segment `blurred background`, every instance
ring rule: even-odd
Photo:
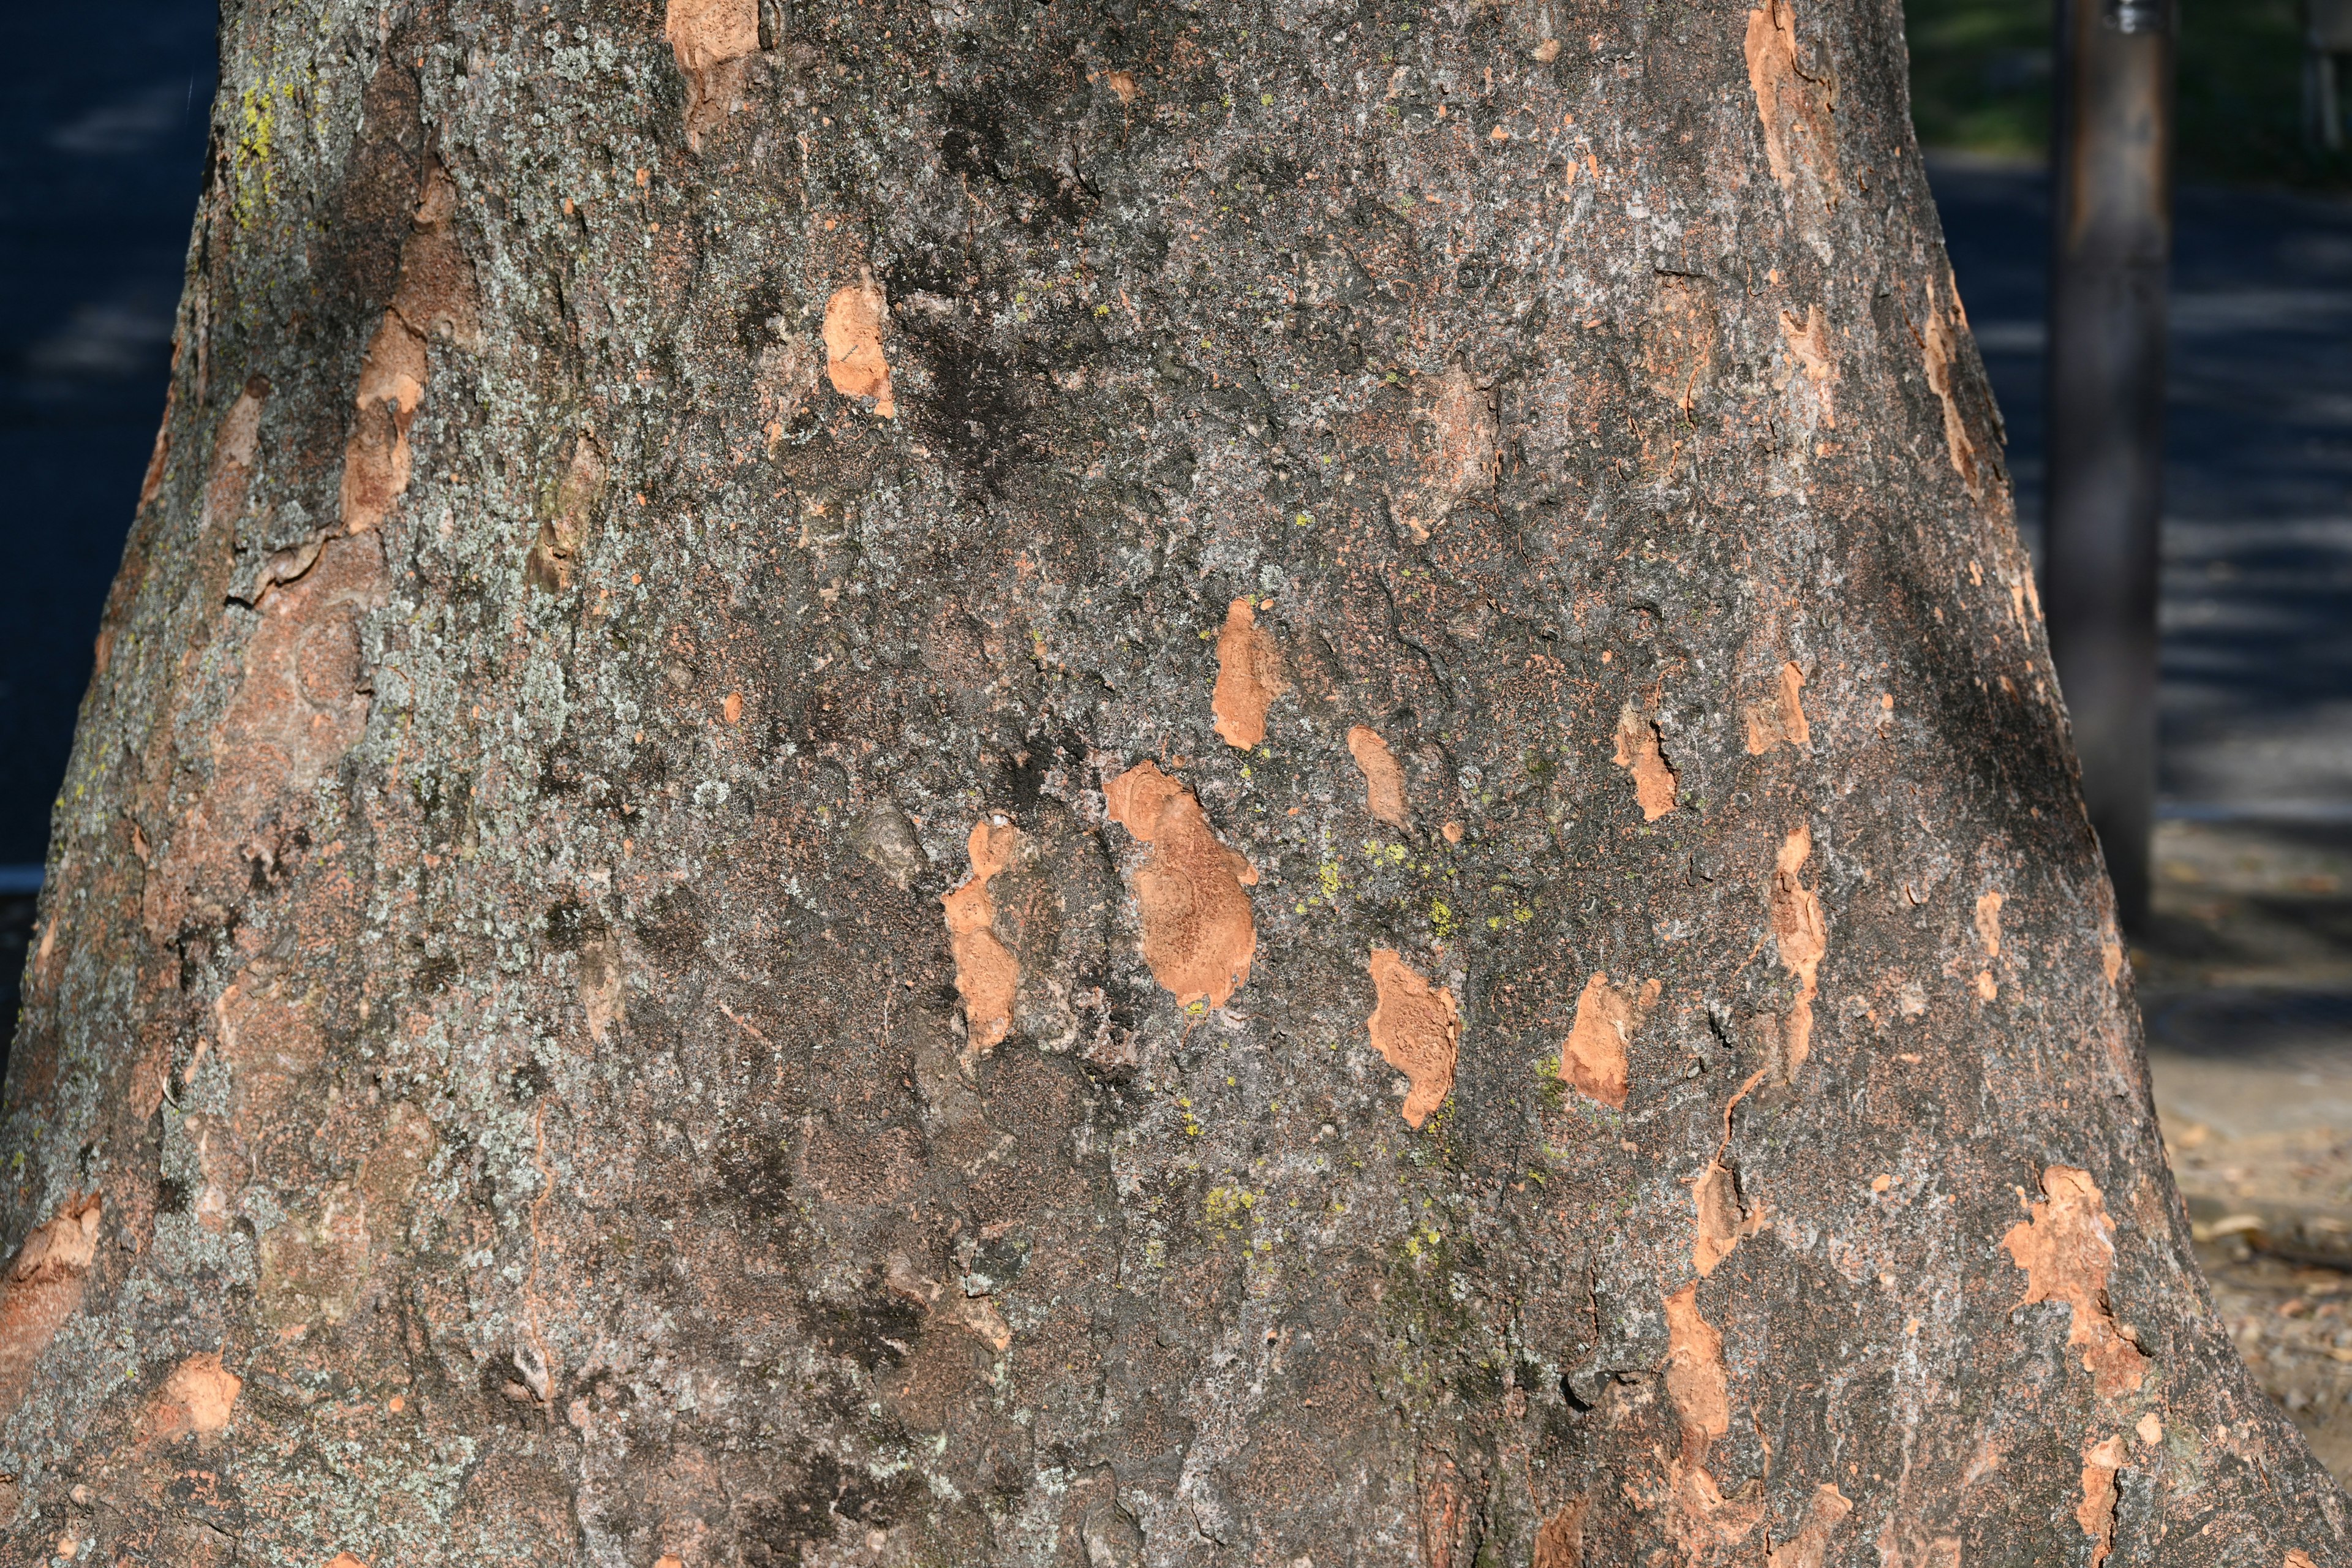
[[[2316,133],[2308,91],[2315,70],[2302,0],[2179,0],[2179,146],[2168,411],[2155,912],[2134,949],[2163,1124],[2218,1300],[2253,1369],[2343,1478],[2352,1478],[2352,154]],[[15,476],[1,523],[0,745],[0,1041],[10,1034],[50,814],[90,666],[92,640],[159,419],[214,79],[214,6],[207,0],[119,0],[106,51],[85,47],[86,18],[73,7],[16,6],[14,89],[0,97],[0,469]],[[1906,0],[1915,111],[1960,289],[2005,416],[2021,530],[2039,550],[2053,19],[2048,0]],[[2352,103],[2352,53],[2333,67]]]
[[[2167,396],[2158,796],[2153,915],[2133,947],[2163,1129],[2219,1301],[2257,1376],[2310,1436],[2341,1480],[2352,1476],[2352,153],[2326,145],[2305,95],[2313,66],[2300,0],[2179,0],[2175,220]],[[2053,9],[2046,0],[1906,0],[1915,113],[1959,287],[2005,418],[2021,531],[2040,552]],[[2336,62],[2342,106],[2352,103],[2352,57]]]
[[[77,710],[90,671],[98,615],[117,565],[160,416],[215,79],[215,6],[207,0],[123,0],[110,15],[108,49],[88,47],[89,15],[70,6],[14,5],[4,30],[18,64],[0,69],[10,89],[0,96],[0,471],[13,476],[0,511],[0,1038],[13,1035],[23,957],[45,854],[51,803],[62,778]]]

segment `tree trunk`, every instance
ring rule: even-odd
[[[2081,803],[1986,392],[1907,125],[1894,4],[1144,6],[1130,0],[827,6],[714,0],[289,7],[233,0],[170,414],[111,607],[66,792],[5,1103],[0,1561],[704,1564],[1187,1563],[2318,1564],[2346,1562],[2344,1498],[2246,1377],[2207,1300],[2154,1125],[2124,955]]]

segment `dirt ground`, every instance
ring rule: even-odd
[[[2221,1309],[2247,1363],[2267,1394],[2285,1409],[2340,1482],[2352,1482],[2352,1276],[2336,1269],[2304,1266],[2252,1250],[2239,1237],[2200,1245],[2199,1250]]]
[[[2149,1031],[2150,1061],[2168,1153],[2196,1224],[2200,1253],[2220,1308],[2260,1383],[2305,1433],[2338,1479],[2352,1485],[2352,826],[2167,823],[2158,833],[2157,921],[2134,957]]]

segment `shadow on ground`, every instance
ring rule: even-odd
[[[2255,1376],[2303,1429],[2340,1479],[2352,1480],[2352,825],[2172,822],[2158,830],[2156,918],[2134,954],[2160,1121],[2218,1305]]]

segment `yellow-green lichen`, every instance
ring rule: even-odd
[[[1206,1226],[1237,1231],[1243,1229],[1250,1221],[1256,1204],[1264,1194],[1252,1192],[1245,1188],[1219,1186],[1210,1189],[1203,1199],[1203,1215]]]

